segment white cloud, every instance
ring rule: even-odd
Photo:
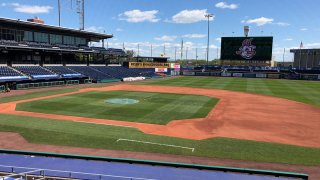
[[[274,25],[285,26],[290,26],[290,24],[285,22],[277,22],[273,24],[276,24]]]
[[[173,41],[178,37],[176,36],[172,36],[164,35],[160,37],[156,37],[155,40],[164,41]]]
[[[252,24],[256,24],[258,26],[263,26],[263,25],[272,23],[274,20],[275,19],[263,17],[259,17],[261,18],[252,19],[244,20],[240,21],[243,23]]]
[[[225,2],[220,2],[216,4],[215,3],[215,7],[225,9],[237,9],[238,7],[238,5],[236,4],[228,4]]]
[[[219,37],[214,40],[221,42],[221,38]]]
[[[103,27],[91,26],[89,27],[88,27],[84,30],[88,31],[100,33],[104,33],[104,28]]]
[[[2,3],[1,6],[12,6],[14,10],[14,11],[22,13],[33,14],[49,13],[49,12],[54,8],[50,6],[46,6],[30,5],[25,5],[17,3],[9,3],[11,4]]]
[[[181,37],[188,38],[203,38],[207,36],[206,34],[186,34]]]
[[[144,11],[138,10],[137,9],[135,10],[127,11],[118,15],[120,20],[126,20],[124,21],[135,23],[148,21],[146,22],[157,22],[161,19],[158,19],[156,16],[159,11],[157,10]]]
[[[320,42],[315,42],[317,43],[310,43],[304,44],[304,47],[309,48],[311,48],[320,47]]]
[[[301,28],[300,31],[307,31],[309,29],[307,28]]]
[[[294,39],[290,38],[287,38],[283,40],[287,41],[292,41]]]
[[[123,29],[119,28],[117,28],[116,31],[119,32],[123,31]]]
[[[196,9],[194,10],[183,10],[173,16],[172,15],[172,20],[170,22],[183,24],[194,23],[202,21],[207,21],[207,17],[206,19],[205,14],[207,14],[207,9]],[[208,20],[213,20],[215,16],[214,16]]]

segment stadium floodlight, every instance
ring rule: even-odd
[[[209,22],[210,18],[213,17],[213,14],[208,13],[204,15],[206,16],[205,17],[209,20],[207,21],[208,23],[207,29],[208,27],[207,31],[208,29],[207,34],[207,55],[206,53],[207,57],[206,56],[207,60],[206,58],[207,61],[207,67],[209,63],[208,64],[209,54],[209,29],[210,31]]]

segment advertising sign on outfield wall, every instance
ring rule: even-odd
[[[256,77],[259,78],[266,78],[267,76],[267,74],[256,74]]]
[[[183,75],[190,76],[194,76],[195,74],[195,72],[189,71],[183,71]]]
[[[243,74],[241,73],[233,73],[233,77],[242,77]]]
[[[164,63],[148,62],[129,62],[129,68],[170,68],[170,63]]]
[[[155,68],[155,72],[168,72],[168,69],[166,68]]]
[[[231,77],[232,74],[230,73],[221,73],[221,76],[224,77]]]

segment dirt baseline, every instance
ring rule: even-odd
[[[287,144],[310,147],[320,147],[320,138],[319,134],[320,124],[319,120],[320,116],[320,108],[297,102],[284,99],[266,96],[222,90],[182,87],[139,85],[132,85],[125,84],[99,88],[87,88],[74,92],[29,99],[0,104],[0,113],[24,116],[37,117],[61,120],[77,121],[100,124],[135,127],[145,133],[158,135],[192,139],[198,140],[216,137],[223,137],[250,140],[269,142]],[[159,125],[131,122],[80,117],[49,114],[20,111],[15,110],[16,104],[31,101],[56,97],[84,92],[93,91],[100,91],[125,90],[132,91],[155,92],[185,94],[203,95],[218,98],[220,99],[218,103],[206,118],[179,120],[172,121],[166,125]]]

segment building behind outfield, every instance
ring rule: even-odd
[[[290,52],[293,53],[294,53],[294,60],[293,67],[298,68],[320,68],[320,49],[291,49]]]

